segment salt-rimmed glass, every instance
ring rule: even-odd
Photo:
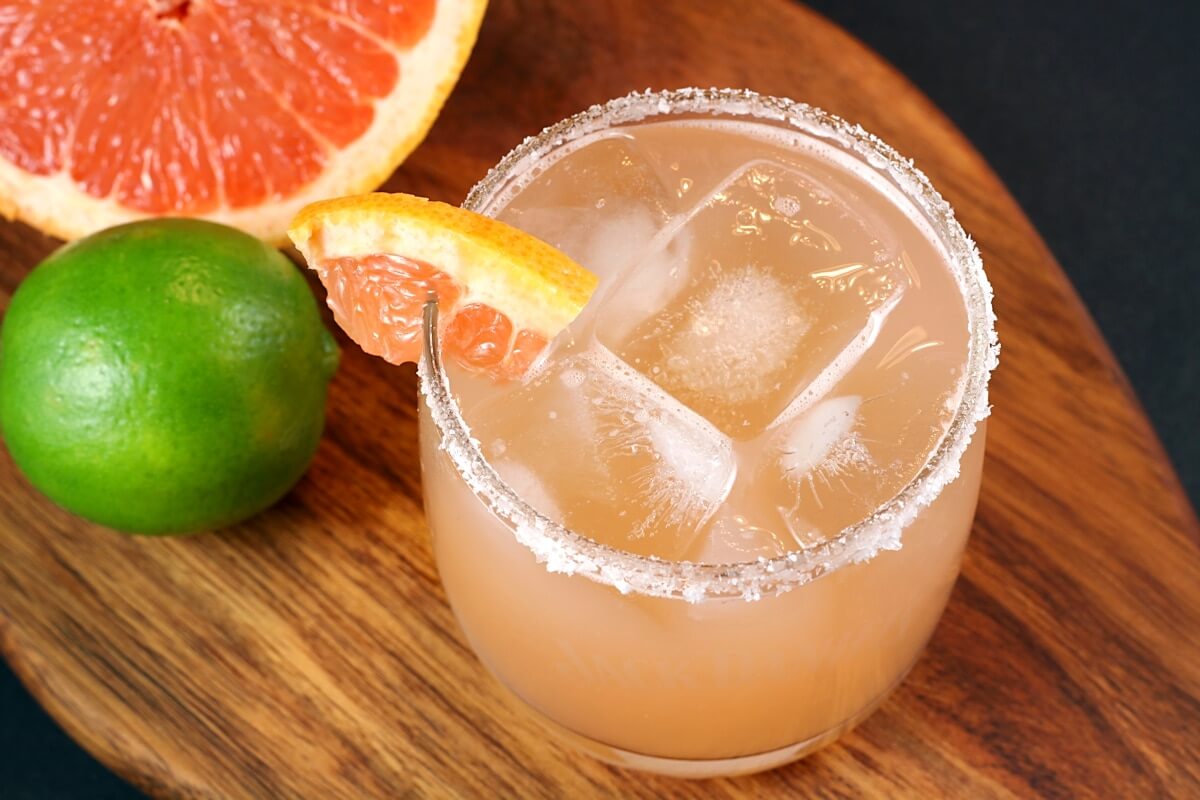
[[[563,121],[516,147],[469,195],[464,207],[485,214],[496,214],[503,196],[552,151],[593,132],[671,117],[749,118],[833,144],[894,185],[933,231],[964,298],[970,335],[960,403],[942,440],[924,468],[897,495],[867,518],[819,544],[783,556],[735,564],[690,564],[627,553],[590,540],[543,516],[501,479],[470,436],[440,360],[435,307],[427,307],[421,428],[426,503],[442,578],[455,611],[478,654],[497,676],[576,744],[609,761],[675,774],[701,776],[765,769],[799,757],[832,739],[874,709],[911,666],[940,616],[965,543],[978,490],[988,378],[998,356],[990,291],[977,251],[940,195],[911,163],[861,128],[806,105],[742,91],[685,90],[630,95]],[[658,653],[660,639],[678,640]]]

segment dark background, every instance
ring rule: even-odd
[[[1194,505],[1200,504],[1200,437],[1195,420],[1200,400],[1200,253],[1195,240],[1200,231],[1200,58],[1200,1],[1075,3],[1064,0],[1025,0],[963,3],[952,0],[816,0],[809,3],[867,43],[912,80],[961,128],[1009,187],[1077,287],[1137,391],[1170,454]],[[0,665],[0,795],[13,800],[56,798],[133,798],[141,796],[84,754],[40,710],[6,668]]]

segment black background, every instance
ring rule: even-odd
[[[1200,250],[1195,242],[1200,229],[1200,58],[1200,2],[1141,2],[1073,3],[1062,0],[1028,0],[960,3],[955,0],[817,0],[809,4],[848,29],[906,74],[962,129],[1007,184],[1072,279],[1129,376],[1176,465],[1194,505],[1200,502],[1200,441],[1195,422],[1200,393]],[[132,798],[141,796],[84,754],[40,710],[6,668],[0,666],[0,795],[15,800],[54,798]]]

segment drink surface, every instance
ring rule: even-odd
[[[492,202],[490,213],[555,245],[599,275],[602,283],[586,309],[521,383],[497,386],[452,373],[465,419],[498,473],[534,508],[583,535],[624,550],[675,560],[726,563],[770,557],[822,541],[872,513],[916,476],[939,444],[960,402],[968,344],[967,314],[960,290],[934,237],[900,193],[847,155],[802,134],[755,122],[705,119],[658,122],[603,131],[560,148]]]

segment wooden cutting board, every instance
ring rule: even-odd
[[[797,765],[750,778],[687,783],[619,771],[563,750],[483,671],[459,632],[438,582],[421,509],[413,370],[392,368],[348,345],[330,396],[328,432],[308,476],[276,509],[236,529],[177,541],[128,538],[73,519],[34,493],[6,456],[0,458],[0,644],[31,691],[82,745],[119,773],[155,795],[192,797],[530,797],[1011,796],[1198,796],[1200,787],[1200,531],[1158,442],[1096,328],[1042,241],[986,164],[930,102],[871,52],[823,19],[787,2],[581,2],[496,0],[464,78],[427,141],[386,186],[454,202],[520,138],[592,103],[644,87],[735,86],[806,100],[861,123],[918,161],[978,240],[995,287],[1003,348],[979,512],[963,573],[927,655],[883,709],[840,743]],[[57,244],[21,225],[0,223],[0,275],[5,302],[24,274]]]

